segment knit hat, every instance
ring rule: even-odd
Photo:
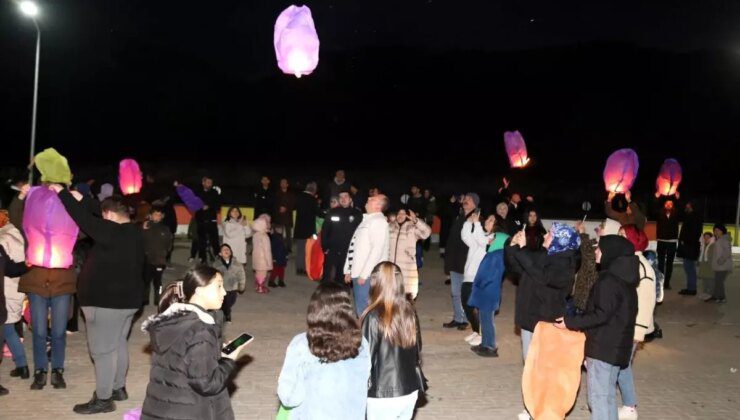
[[[634,256],[635,249],[631,242],[625,238],[617,235],[605,235],[600,238],[599,243],[599,248],[602,254],[600,262],[602,271],[608,269],[611,264],[620,257],[629,256]]]
[[[58,183],[68,185],[72,183],[72,174],[66,158],[60,154],[53,148],[48,148],[34,156],[34,163],[41,174],[41,182]]]
[[[480,202],[480,198],[478,194],[474,192],[469,192],[465,194],[465,195],[471,199],[472,199],[476,207],[478,207]]]
[[[552,255],[558,253],[570,250],[576,250],[580,248],[581,240],[577,231],[572,227],[566,224],[558,222],[554,222],[549,233],[552,235],[552,241],[548,249],[548,255]]]

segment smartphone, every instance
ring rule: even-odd
[[[244,333],[223,347],[222,352],[226,354],[230,354],[234,351],[239,347],[252,341],[254,338],[251,334]]]

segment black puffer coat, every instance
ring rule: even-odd
[[[175,304],[163,313],[152,317],[142,324],[142,330],[150,332],[152,351],[152,364],[149,381],[143,406],[141,419],[216,420],[235,419],[227,389],[228,380],[235,367],[234,361],[221,357],[218,328],[210,315],[195,305],[183,304]]]
[[[587,336],[585,351],[585,356],[624,368],[629,365],[637,311],[637,285],[639,281],[639,260],[634,254],[634,248],[630,242],[624,238],[616,235],[608,235],[601,238],[599,244],[602,254],[599,278],[593,288],[584,315],[565,316],[565,324],[569,329],[584,330]]]

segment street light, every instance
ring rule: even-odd
[[[33,169],[33,160],[35,153],[35,142],[36,128],[37,110],[38,88],[39,71],[40,51],[41,32],[36,18],[39,13],[39,7],[32,1],[23,1],[19,3],[19,8],[24,15],[30,18],[33,22],[37,32],[35,66],[34,89],[33,103],[32,120],[31,139],[30,148],[29,185],[32,185],[34,172]]]

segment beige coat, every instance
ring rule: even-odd
[[[233,255],[240,264],[247,264],[247,252],[246,239],[251,236],[251,231],[248,225],[245,225],[240,222],[233,219],[231,219],[222,223],[223,231],[223,243],[227,244],[231,247]]]
[[[260,217],[253,222],[251,226],[251,229],[253,233],[252,240],[253,245],[252,258],[252,263],[254,271],[270,271],[273,267],[273,263],[270,239],[268,233],[268,223],[266,219]]]
[[[18,291],[19,278],[4,277],[4,291],[6,303],[7,315],[6,323],[10,324],[15,323],[21,319],[22,314],[23,302],[25,298],[25,294]],[[10,223],[0,229],[0,244],[5,250],[10,258],[15,262],[20,262],[25,261],[24,248],[24,240],[21,232]]]
[[[402,272],[404,279],[406,293],[411,294],[415,299],[418,293],[418,284],[419,278],[416,259],[416,244],[418,240],[423,240],[427,238],[431,235],[431,227],[421,220],[418,220],[415,224],[408,220],[402,226],[395,222],[389,224],[390,236],[389,247],[390,251],[389,260],[399,266]]]

